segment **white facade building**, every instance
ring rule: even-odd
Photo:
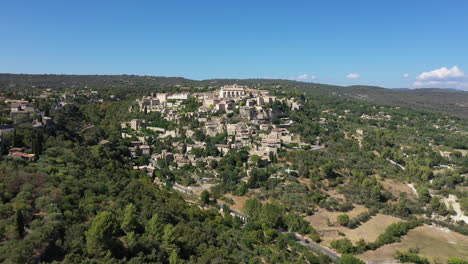
[[[219,96],[221,98],[234,98],[241,97],[245,95],[245,89],[247,89],[247,87],[245,86],[240,86],[236,84],[232,85],[225,85],[225,86],[221,88]]]

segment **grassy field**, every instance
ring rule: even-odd
[[[345,227],[339,226],[337,223],[337,219],[338,215],[343,214],[343,212],[332,212],[321,208],[311,216],[305,217],[305,220],[309,222],[313,228],[320,232],[321,231],[332,231],[334,232],[329,232],[322,236],[321,236],[323,240],[322,244],[329,246],[332,240],[343,238],[343,236],[339,235],[338,232],[344,233],[350,230]],[[368,211],[364,206],[359,205],[355,205],[354,209],[346,213],[351,217],[355,217],[360,213]],[[329,226],[326,219],[329,219],[331,225]]]
[[[333,228],[337,227],[341,227],[336,224],[338,215],[345,214],[342,212],[328,211],[328,210],[320,208],[317,212],[314,213],[314,215],[306,217],[305,219],[311,223],[313,227],[317,229],[317,230],[326,229],[330,229],[330,225],[329,227],[327,223],[327,218],[328,218],[333,226]],[[355,205],[354,209],[348,212],[345,213],[349,215],[349,217],[354,217],[363,212],[369,211],[364,206],[360,205]]]
[[[357,241],[361,238],[368,242],[374,241],[390,224],[397,222],[404,221],[404,220],[394,217],[382,214],[378,214],[357,228],[355,229],[351,229],[335,224],[337,215],[342,213],[324,211],[323,213],[319,211],[312,216],[306,218],[317,231],[321,231],[321,237],[324,245],[329,246],[332,241],[337,239],[348,238],[355,243]],[[366,208],[357,207],[352,211],[347,214],[353,217],[360,213],[366,211]],[[328,227],[326,220],[328,217],[333,225]],[[332,232],[333,229],[336,232]],[[324,232],[325,230],[329,231]]]
[[[468,237],[449,230],[431,226],[421,226],[409,232],[407,236],[403,237],[402,242],[386,245],[374,251],[369,251],[358,256],[364,260],[371,260],[388,259],[392,258],[397,250],[406,251],[410,248],[418,248],[420,251],[420,255],[427,257],[434,262],[446,262],[449,257],[456,256],[468,260]]]
[[[379,181],[382,185],[386,191],[388,191],[394,195],[396,196],[400,196],[400,193],[405,193],[407,194],[409,198],[416,199],[416,195],[413,191],[407,184],[390,179],[385,179],[381,178]]]
[[[402,219],[387,215],[379,214],[371,218],[371,219],[355,229],[348,230],[344,232],[347,238],[354,242],[358,241],[361,238],[368,242],[371,242],[377,239],[378,236],[385,231],[388,226],[393,223],[403,221]]]
[[[228,193],[224,195],[224,196],[233,200],[234,202],[234,204],[233,205],[229,205],[231,209],[235,210],[239,212],[242,212],[243,206],[244,208],[245,202],[249,199],[251,199],[255,197],[245,196],[235,196],[229,193]]]

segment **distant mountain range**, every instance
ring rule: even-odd
[[[359,85],[349,86],[342,86],[278,79],[226,79],[192,80],[180,77],[166,77],[123,75],[45,75],[23,74],[0,74],[0,89],[25,89],[33,87],[40,88],[53,88],[58,89],[71,87],[116,88],[146,89],[154,87],[176,85],[197,87],[202,86],[219,86],[236,83],[253,87],[269,87],[285,89],[295,89],[318,95],[326,95],[352,98],[379,104],[406,107],[421,110],[435,111],[457,116],[461,118],[468,118],[468,92],[452,89],[435,89],[431,88],[417,89],[409,89],[405,88],[389,89],[380,87]]]

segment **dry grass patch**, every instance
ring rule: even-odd
[[[306,220],[311,223],[314,228],[318,230],[328,229],[332,228],[328,225],[327,220],[328,218],[333,226],[332,227],[339,227],[337,223],[337,219],[338,215],[345,214],[346,214],[351,218],[356,216],[361,213],[368,211],[369,210],[365,207],[361,205],[354,205],[355,207],[354,209],[348,212],[343,212],[329,211],[325,209],[321,208],[316,212],[315,211],[314,215],[305,217],[305,221]]]
[[[211,187],[215,186],[215,184],[207,183],[206,183],[198,185],[190,186],[189,185],[188,189],[192,190],[194,194],[201,195],[201,193],[205,190],[210,191]]]
[[[397,250],[406,251],[410,248],[419,248],[419,254],[428,258],[434,262],[446,262],[449,257],[459,257],[463,259],[468,259],[468,237],[446,229],[425,225],[412,230],[404,237],[403,237],[401,242],[388,245],[386,245],[374,251],[369,251],[359,255],[360,258],[367,261],[372,260],[387,259],[392,258]]]
[[[227,198],[233,199],[234,203],[233,205],[229,205],[230,208],[236,211],[242,212],[242,210],[245,204],[248,199],[252,199],[254,197],[242,196],[235,196],[229,193],[224,195]]]
[[[409,198],[416,199],[416,196],[412,189],[406,184],[401,182],[396,181],[392,179],[380,179],[379,182],[381,183],[385,190],[391,193],[395,196],[399,197],[401,193],[405,193],[407,194]]]
[[[345,196],[337,191],[336,189],[329,189],[326,193],[331,197],[337,199],[346,200]]]
[[[354,242],[358,241],[361,238],[368,242],[372,242],[376,240],[379,235],[383,233],[388,226],[394,223],[404,221],[402,219],[387,215],[379,214],[373,217],[368,221],[359,226],[358,228],[349,230],[345,232],[347,238]]]
[[[321,237],[325,245],[330,246],[331,241],[342,238],[344,238],[337,233],[340,232],[345,233],[350,229],[337,225],[337,219],[338,215],[344,214],[344,212],[333,212],[320,208],[314,215],[303,218],[310,223],[312,227],[322,234]],[[350,218],[355,217],[359,214],[368,211],[368,209],[361,205],[355,205],[354,209],[346,213]],[[330,219],[331,226],[328,225],[327,219]]]

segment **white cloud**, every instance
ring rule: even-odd
[[[468,76],[457,66],[453,66],[451,69],[444,67],[434,70],[428,72],[424,72],[417,76],[415,81],[410,85],[417,88],[452,88],[459,89],[468,90]]]
[[[464,90],[468,90],[468,82],[458,81],[442,81],[432,80],[430,81],[416,81],[412,83],[412,86],[416,88],[452,88]]]
[[[301,75],[300,75],[294,78],[295,80],[306,81],[316,80],[317,78],[317,76],[313,75],[303,74]]]
[[[406,74],[403,74],[403,78],[408,78],[410,75],[408,73],[404,73]]]
[[[351,73],[347,75],[346,74],[346,78],[351,79],[356,79],[360,78],[360,74],[356,73]]]
[[[453,67],[449,69],[445,67],[440,68],[432,71],[426,72],[421,73],[416,79],[419,80],[433,80],[437,79],[440,80],[457,78],[464,77],[464,72],[457,67],[458,66],[453,66]]]

